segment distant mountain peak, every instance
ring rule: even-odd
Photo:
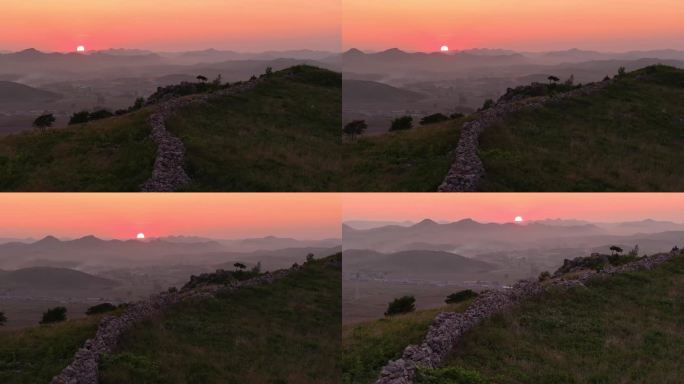
[[[438,223],[431,219],[427,218],[414,225],[415,226],[419,226],[423,227],[426,226],[437,225]]]
[[[50,243],[61,242],[59,239],[54,236],[50,235],[48,235],[43,238],[37,241],[36,243],[44,244],[46,243]]]

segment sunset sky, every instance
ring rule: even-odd
[[[172,51],[214,48],[248,52],[292,49],[339,50],[341,35],[341,0],[333,0],[128,0],[106,1],[100,0],[3,0],[0,15],[0,50],[20,50],[32,47],[40,50],[51,51],[73,51],[79,45],[85,45],[88,49],[131,48]]]
[[[395,47],[411,51],[437,51],[443,43],[455,50],[474,48],[500,48],[535,51],[556,50],[575,48],[609,51],[621,51],[665,48],[684,49],[684,1],[680,0],[497,0],[400,0],[345,0],[343,11],[343,49],[356,48],[370,50],[382,50]]]
[[[517,193],[429,194],[379,193],[375,194],[343,194],[343,220],[370,220],[417,221],[427,218],[435,220],[455,221],[466,218],[470,218],[483,222],[512,222],[516,216],[520,215],[526,220],[537,220],[549,218],[580,219],[598,222],[630,221],[648,219],[665,220],[684,223],[684,194],[630,193],[617,194],[603,193],[586,194],[582,193]]]
[[[85,235],[95,235],[99,237],[127,239],[135,237],[140,231],[149,238],[172,235],[197,235],[223,239],[266,236],[270,235],[303,239],[340,238],[340,200],[337,194],[280,193],[266,194],[241,193],[237,194],[126,194],[122,193],[104,194],[16,194],[4,193],[0,199],[0,237],[10,238],[41,237],[49,234],[59,237],[81,237]]]

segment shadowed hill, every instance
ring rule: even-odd
[[[4,81],[0,81],[0,104],[9,105],[17,103],[30,103],[49,102],[61,98],[61,95],[51,92],[35,88],[14,82]]]
[[[684,70],[656,64],[615,78],[605,88],[587,95],[579,95],[550,101],[540,108],[521,108],[485,130],[480,137],[478,155],[484,164],[485,176],[478,188],[483,191],[676,191],[684,189],[677,167],[684,159],[682,126],[684,122]],[[343,191],[433,191],[442,181],[455,157],[454,152],[464,123],[479,118],[477,113],[466,118],[373,137],[365,137],[344,143],[344,157],[348,165],[343,174]],[[535,101],[534,96],[521,102]]]
[[[183,109],[176,110],[167,123],[167,129],[182,140],[186,150],[184,168],[192,180],[187,190],[244,191],[325,191],[336,190],[340,151],[339,128],[341,124],[341,74],[310,66],[296,66],[258,78],[255,87],[244,87],[244,83],[231,90],[229,86],[225,91],[183,96],[189,99],[207,99],[199,102],[188,101]],[[150,137],[152,130],[148,119],[158,106],[150,105],[138,111],[60,129],[49,129],[45,132],[30,131],[0,138],[0,190],[11,191],[139,191],[152,174],[158,145]]]
[[[112,288],[120,284],[115,281],[95,276],[75,270],[62,268],[36,267],[4,272],[0,273],[0,290],[19,291],[25,293],[30,292],[34,294],[47,293],[54,294],[58,292],[71,292],[92,295],[96,292]]]

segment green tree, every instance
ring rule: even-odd
[[[343,129],[343,133],[353,139],[357,136],[362,134],[368,127],[365,120],[355,120],[345,125]]]
[[[51,127],[52,125],[56,120],[56,119],[53,114],[49,113],[51,114],[44,114],[36,118],[33,123],[33,126],[40,129],[44,129],[48,127]]]
[[[67,309],[64,307],[57,307],[49,309],[43,313],[42,319],[39,324],[46,324],[60,322],[65,321],[67,317],[66,318]]]
[[[245,264],[238,262],[234,263],[234,265],[236,269],[236,271],[241,271],[246,269],[247,268]]]
[[[407,295],[396,299],[389,303],[387,311],[383,314],[386,316],[390,316],[398,314],[409,313],[415,311],[415,297]]]
[[[208,81],[208,78],[202,75],[199,75],[195,78],[199,81],[203,83]]]
[[[614,245],[609,248],[611,251],[613,255],[619,254],[623,252],[623,249],[617,246]]]
[[[556,83],[561,80],[557,77],[552,75],[548,77],[548,79],[550,82],[551,83]]]
[[[623,66],[621,66],[618,70],[618,77],[624,77],[626,74],[626,68]]]
[[[399,117],[393,120],[391,124],[390,131],[408,130],[412,128],[413,126],[413,117],[409,116],[402,116],[404,117]]]

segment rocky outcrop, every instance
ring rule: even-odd
[[[519,282],[510,289],[489,291],[484,292],[478,296],[464,313],[451,312],[442,312],[436,316],[421,344],[408,346],[399,359],[389,362],[382,370],[376,384],[408,384],[412,383],[418,367],[435,368],[440,366],[454,349],[463,335],[474,327],[493,315],[507,310],[524,300],[542,295],[549,287],[559,287],[564,288],[582,286],[591,279],[611,276],[617,274],[652,269],[666,262],[677,255],[683,255],[679,252],[669,252],[643,258],[633,262],[619,266],[610,266],[600,271],[588,270],[573,274],[571,279],[555,278],[543,283],[529,280],[523,280]]]
[[[563,93],[555,94],[548,96],[524,98],[525,99],[511,98],[501,99],[492,107],[478,113],[476,119],[465,122],[462,127],[460,137],[455,152],[455,160],[442,183],[438,188],[438,192],[473,192],[477,190],[481,181],[485,175],[485,168],[478,155],[479,137],[488,128],[504,120],[508,115],[519,111],[539,108],[551,102],[556,102],[568,98],[588,95],[606,87],[612,81],[606,81],[598,83],[594,83]]]
[[[71,364],[64,369],[61,373],[52,379],[51,384],[97,384],[98,382],[100,360],[105,354],[112,353],[116,348],[123,334],[142,321],[161,314],[169,307],[182,301],[204,299],[213,297],[219,294],[231,292],[241,288],[265,284],[270,284],[287,276],[302,267],[294,266],[290,269],[281,270],[271,273],[267,272],[257,277],[243,281],[233,281],[226,285],[203,285],[197,289],[187,290],[179,292],[165,292],[131,305],[120,316],[107,316],[102,319],[94,337],[86,341],[83,346],[77,351]]]

